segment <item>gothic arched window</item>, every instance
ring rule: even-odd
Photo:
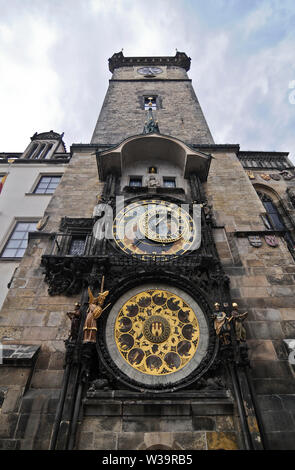
[[[264,193],[259,192],[257,193],[261,200],[267,213],[268,218],[274,230],[286,230],[285,224],[284,223],[272,199]]]

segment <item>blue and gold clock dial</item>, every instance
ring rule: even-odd
[[[196,230],[193,220],[187,211],[176,204],[161,200],[143,200],[130,204],[120,211],[114,222],[113,229],[113,235],[117,246],[127,254],[141,257],[143,259],[158,256],[181,255],[191,249],[193,243],[195,238]]]

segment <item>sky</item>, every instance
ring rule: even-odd
[[[86,143],[90,141],[111,75],[108,69],[108,58],[122,49],[125,56],[175,55],[175,50],[186,52],[192,60],[189,74],[212,133],[215,143],[227,143],[240,144],[242,150],[288,151],[295,164],[295,0],[158,0],[154,2],[140,0],[0,0],[0,152],[22,152],[28,145],[33,134],[50,130],[63,133],[67,151],[72,143]]]

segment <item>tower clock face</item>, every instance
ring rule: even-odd
[[[149,66],[151,67],[142,67],[138,69],[137,70],[138,73],[142,75],[149,76],[154,76],[159,74],[163,72],[163,70],[159,67]]]
[[[103,341],[110,357],[114,374],[124,380],[131,381],[139,386],[145,385],[151,388],[169,388],[172,384],[181,383],[186,378],[195,374],[202,361],[208,352],[209,338],[209,330],[205,314],[197,303],[189,294],[178,288],[159,283],[136,287],[126,292],[114,305],[106,321]]]
[[[196,235],[196,230],[194,222],[190,215],[182,208],[176,204],[161,200],[143,200],[131,204],[121,210],[114,221],[113,230],[113,236],[118,247],[127,254],[141,257],[143,259],[158,256],[181,255],[191,249]]]

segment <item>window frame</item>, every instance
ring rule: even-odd
[[[148,111],[149,108],[146,109],[145,106],[145,100],[148,100],[149,97],[151,97],[155,100],[156,108],[152,108],[152,111],[156,111],[160,109],[162,109],[162,102],[161,98],[158,94],[151,92],[153,93],[146,94],[146,93],[140,97],[141,109],[145,111],[145,112]]]
[[[6,235],[3,239],[0,248],[0,262],[3,261],[18,261],[22,259],[25,253],[21,256],[12,256],[8,257],[8,256],[4,257],[3,254],[6,249],[8,244],[11,240],[12,239],[12,235],[15,233],[17,225],[21,223],[28,224],[33,224],[37,225],[38,221],[40,220],[41,216],[39,218],[33,217],[22,217],[14,218],[13,222],[11,223]],[[21,248],[19,247],[17,248],[11,248],[17,250]],[[30,229],[27,233],[31,232],[31,230]],[[27,244],[25,250],[27,249],[28,243]],[[37,232],[37,228],[35,231]],[[24,240],[25,238],[21,239]]]
[[[162,180],[163,182],[163,187],[166,188],[176,188],[176,186],[177,188],[176,177],[169,176],[169,177],[167,176],[163,176]],[[171,186],[168,185],[165,185],[166,182],[172,182],[175,184]]]
[[[26,193],[26,195],[41,196],[52,196],[60,183],[64,173],[52,173],[46,172],[38,174],[38,175],[29,193]],[[43,177],[51,177],[49,178],[56,177],[60,177],[60,180],[58,184],[53,193],[36,193],[36,191],[38,188],[39,184],[40,184]]]
[[[129,176],[129,187],[133,187],[137,188],[139,187],[143,187],[143,177],[141,176],[131,175],[133,176]],[[136,179],[140,180],[141,185],[132,185],[131,182],[132,179]]]

